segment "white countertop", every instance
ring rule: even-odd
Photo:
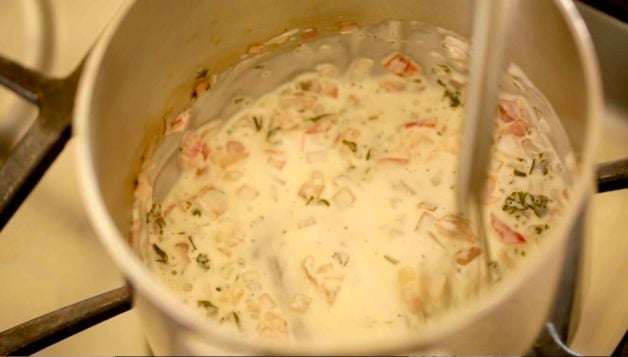
[[[0,234],[0,279],[4,287],[0,293],[0,331],[42,314],[123,285],[123,277],[106,254],[89,223],[80,196],[74,158],[74,144],[70,142],[33,192]],[[595,195],[592,201],[591,234],[588,238],[587,260],[589,266],[580,322],[572,347],[583,354],[610,354],[628,327],[628,288],[625,278],[628,274],[628,235],[623,224],[628,217],[628,190]],[[47,72],[54,75],[65,75],[78,63],[123,0],[42,0],[50,6],[54,23],[54,50],[47,64]],[[138,315],[132,310],[56,344],[40,352],[41,355],[96,354],[149,354]],[[599,161],[628,156],[628,124],[607,115],[604,121],[603,139],[598,154]],[[0,11],[0,23],[7,20]]]

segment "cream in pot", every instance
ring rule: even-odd
[[[250,56],[233,71],[248,71],[254,81],[271,81],[276,67],[293,73],[306,58],[328,58],[258,98],[245,97],[235,89],[229,102],[236,112],[226,119],[209,117],[203,109],[213,97],[224,97],[229,88],[216,86],[227,75],[211,76],[202,70],[192,93],[200,102],[168,120],[164,136],[181,141],[175,154],[181,173],[162,201],[154,200],[148,173],[140,173],[132,234],[147,265],[191,305],[227,330],[273,342],[313,340],[331,343],[385,339],[422,329],[429,321],[481,294],[487,269],[498,283],[542,241],[568,201],[565,169],[548,136],[552,112],[533,107],[522,94],[503,95],[496,117],[495,147],[484,204],[491,256],[480,244],[472,223],[457,213],[454,198],[464,100],[468,54],[468,46],[458,35],[422,24],[393,21],[360,29],[357,24],[343,23],[338,34],[318,38],[316,29],[292,30],[249,50]],[[301,42],[294,50],[267,58],[257,55],[276,42]],[[342,63],[348,47],[355,52],[388,53],[381,58],[359,57],[341,68],[331,63]],[[214,119],[199,128],[187,128],[192,117]],[[522,87],[523,74],[514,70],[506,78]],[[255,85],[246,78],[226,85],[240,89]],[[394,50],[402,46],[410,47],[422,62]],[[433,43],[444,49],[444,56],[426,46]],[[153,170],[152,156],[145,165]]]
[[[228,4],[212,1],[190,1],[175,4],[165,0],[155,0],[148,2],[129,2],[98,43],[86,65],[79,92],[75,113],[80,169],[87,208],[104,244],[136,289],[135,306],[142,318],[151,347],[157,353],[197,353],[260,352],[261,345],[248,339],[236,339],[198,318],[142,266],[123,237],[128,233],[132,196],[132,183],[146,137],[138,134],[146,131],[149,137],[163,114],[177,105],[168,101],[200,63],[210,63],[218,69],[231,62],[251,43],[263,41],[279,33],[286,27],[325,27],[348,18],[361,23],[373,23],[392,18],[427,21],[465,34],[470,14],[467,1],[389,1],[384,6],[378,1],[311,2],[307,1],[268,1],[253,7],[246,1],[233,1]],[[596,132],[592,120],[600,111],[600,91],[591,44],[573,5],[567,1],[522,1],[510,51],[513,61],[521,65],[546,96],[556,110],[576,154],[579,172],[574,181],[571,202],[560,221],[548,231],[547,248],[529,257],[529,264],[521,267],[521,274],[505,280],[492,295],[441,324],[410,339],[355,345],[341,351],[354,353],[445,350],[452,353],[522,353],[530,346],[547,314],[555,288],[567,240],[567,232],[584,197],[589,180],[591,160],[591,140]],[[303,353],[304,349],[281,345],[264,351],[278,353]],[[342,346],[313,346],[309,353],[337,353]],[[150,56],[128,56],[135,53],[150,53]],[[266,19],[285,19],[278,22]]]

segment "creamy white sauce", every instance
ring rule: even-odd
[[[153,202],[153,184],[145,173],[140,173],[133,236],[145,263],[188,303],[207,317],[235,333],[276,342],[305,340],[332,341],[383,339],[416,330],[443,311],[457,307],[481,291],[484,269],[491,269],[496,280],[506,275],[549,230],[567,199],[562,165],[548,138],[545,120],[521,94],[504,94],[496,120],[494,156],[485,198],[486,227],[492,257],[485,257],[471,223],[456,214],[454,190],[464,99],[467,44],[449,32],[439,32],[444,54],[430,51],[429,56],[407,56],[411,52],[394,41],[414,35],[411,25],[393,22],[361,30],[345,24],[341,35],[326,37],[255,65],[242,63],[243,73],[254,73],[258,81],[281,82],[257,98],[243,94],[235,77],[223,76],[200,103],[168,122],[163,147],[177,145],[176,163],[181,171],[156,184],[157,198]],[[189,121],[215,98],[223,98],[230,92],[234,101],[221,112],[228,115],[194,129],[186,129]],[[349,62],[320,61],[320,57],[348,48],[356,55],[356,43],[363,43],[376,33],[387,46],[370,45],[372,57],[358,56]],[[303,55],[307,52],[308,70],[294,72],[281,65]],[[284,33],[281,42],[294,41],[298,31]],[[208,86],[201,77],[195,88],[201,94]],[[382,32],[394,37],[389,42]]]

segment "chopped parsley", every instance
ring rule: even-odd
[[[371,149],[369,148],[366,154],[366,159],[367,161],[370,160],[371,156]]]
[[[444,92],[443,97],[447,97],[450,101],[450,105],[452,108],[460,106],[462,103],[460,98],[461,94],[459,91],[448,88],[448,86],[440,79],[436,81],[440,85],[444,87]]]
[[[332,254],[332,258],[334,258],[339,264],[343,266],[347,266],[349,260],[349,256],[345,253],[341,252],[335,252]]]
[[[201,67],[197,70],[195,79],[198,80],[202,79],[208,76],[208,69],[203,67]]]
[[[390,256],[386,255],[382,256],[388,261],[396,266],[399,262],[400,261]]]
[[[355,142],[346,140],[342,140],[342,143],[345,145],[354,153],[357,151],[357,146]]]
[[[206,309],[212,314],[214,314],[218,312],[218,307],[208,300],[198,300],[197,303],[198,306]]]
[[[160,233],[163,233],[163,230],[166,224],[165,221],[161,215],[160,213],[159,216],[156,217],[155,221],[158,225],[160,230]]]
[[[207,255],[208,254],[201,253],[197,255],[196,260],[196,261],[200,267],[206,271],[208,271],[210,268],[210,261]]]
[[[159,257],[159,259],[156,259],[157,262],[166,263],[168,262],[168,256],[166,252],[160,248],[157,244],[153,243],[152,246],[154,251]]]
[[[330,202],[327,200],[322,198],[318,198],[317,200],[316,198],[316,204],[328,206],[328,207],[330,206]],[[314,196],[310,196],[307,200],[305,204],[307,206],[311,204],[315,199],[315,197]]]
[[[149,223],[152,218],[159,228],[160,234],[163,234],[163,230],[166,224],[166,223],[162,216],[161,211],[161,205],[159,204],[153,204],[150,211],[147,213],[146,218],[146,223]]]
[[[252,119],[254,123],[257,132],[258,131],[259,133],[260,129],[261,131],[262,125],[261,119],[256,116],[253,116]]]
[[[453,108],[460,106],[462,102],[461,103],[460,96],[460,92],[458,91],[452,91],[448,89],[445,89],[444,96],[445,97],[449,98],[450,102],[450,106]]]
[[[549,225],[545,224],[543,225],[537,225],[533,227],[536,233],[539,234],[540,234],[549,229]]]
[[[207,300],[199,300],[198,302],[197,300],[198,306],[202,307],[211,308],[216,308],[217,310],[217,306],[214,305],[211,301]]]
[[[544,153],[539,153],[538,155],[538,159],[536,158],[533,159],[530,169],[528,174],[532,174],[532,172],[536,170],[541,171],[543,175],[547,175],[549,172],[549,160],[545,155]]]
[[[270,129],[267,134],[266,139],[268,142],[271,138],[271,137],[275,135],[281,128],[280,127],[277,127]]]
[[[238,313],[234,311],[233,310],[232,314],[234,321],[238,328],[240,328],[240,318]]]
[[[329,114],[322,114],[312,117],[308,118],[307,121],[317,122],[318,121],[328,115]]]
[[[199,217],[200,217],[202,213],[200,209],[196,208],[192,210],[192,215]]]
[[[513,174],[516,176],[522,177],[526,177],[528,175],[524,172],[520,171],[516,169],[514,169]]]
[[[194,250],[197,250],[197,248],[192,238],[192,236],[188,235],[188,237],[187,237],[192,246]]]
[[[451,69],[447,65],[443,64],[437,64],[437,66],[436,67],[432,67],[432,70],[431,68],[432,73],[437,74],[442,73],[449,74],[451,73]]]
[[[502,209],[510,214],[524,212],[529,209],[532,210],[537,217],[542,217],[546,212],[548,203],[552,201],[547,196],[540,194],[535,195],[527,192],[519,191],[515,191],[510,194],[510,196],[506,198]]]

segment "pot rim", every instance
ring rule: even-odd
[[[420,333],[377,345],[346,345],[330,348],[319,345],[283,346],[270,346],[239,338],[200,318],[199,314],[185,304],[153,274],[146,268],[133,251],[109,214],[99,189],[96,170],[93,164],[91,142],[91,107],[99,71],[111,43],[121,24],[137,1],[129,1],[124,4],[102,35],[89,57],[80,80],[74,110],[74,126],[76,130],[77,163],[82,197],[90,219],[108,253],[128,278],[136,290],[162,312],[181,325],[185,330],[197,333],[212,345],[240,352],[272,354],[363,354],[386,354],[440,348],[437,344],[442,343],[446,337],[470,326],[474,321],[478,321],[497,305],[512,296],[517,288],[530,278],[535,271],[541,268],[541,263],[552,258],[551,254],[562,247],[569,236],[569,229],[593,187],[593,157],[598,138],[599,126],[596,119],[601,117],[602,103],[602,90],[598,63],[589,33],[573,2],[569,0],[553,0],[566,22],[572,38],[576,41],[576,47],[584,71],[585,91],[589,101],[583,151],[578,177],[575,182],[571,204],[550,238],[544,242],[544,248],[537,251],[517,273],[494,287],[486,296],[458,309],[457,314],[448,314]]]

